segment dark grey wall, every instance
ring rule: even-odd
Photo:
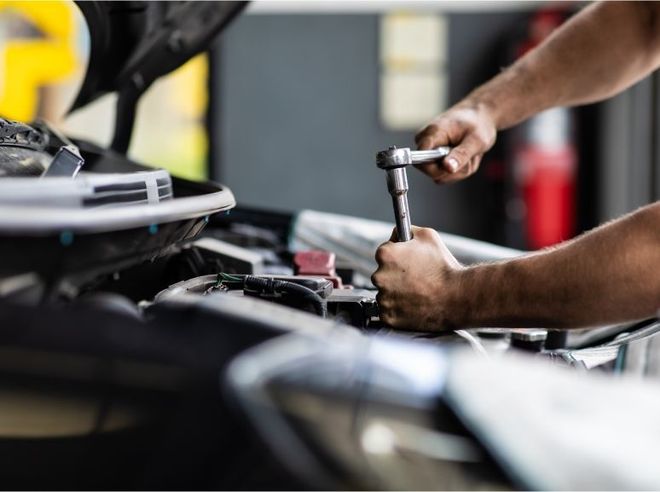
[[[660,199],[660,142],[657,137],[660,131],[660,75],[656,73],[641,81],[626,91],[601,104],[600,144],[598,160],[599,166],[599,220],[603,222],[619,216],[647,204]]]
[[[214,80],[218,81],[213,100],[218,153],[215,176],[232,188],[240,205],[258,206],[290,211],[309,208],[391,221],[392,211],[383,173],[374,167],[375,152],[390,145],[411,146],[413,134],[384,131],[378,119],[378,15],[301,15],[243,15],[223,35],[216,53]],[[501,40],[526,13],[450,14],[450,100],[456,100],[498,70]],[[458,185],[438,187],[414,170],[409,172],[411,215],[415,224],[435,227],[450,232],[486,239],[491,205],[487,199],[488,187],[483,175]]]

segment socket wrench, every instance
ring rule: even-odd
[[[412,238],[410,214],[407,196],[409,188],[405,166],[438,160],[446,156],[451,151],[450,147],[439,147],[435,149],[413,151],[408,148],[398,148],[392,146],[385,150],[377,153],[376,162],[378,167],[385,170],[387,174],[387,182],[388,190],[392,198],[398,241],[408,241]]]

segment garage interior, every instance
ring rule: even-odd
[[[565,330],[551,319],[543,326],[483,326],[430,330],[400,330],[384,321],[374,278],[376,252],[395,227],[395,213],[378,152],[416,147],[415,135],[428,123],[544,41],[591,2],[496,1],[297,1],[205,2],[0,1],[0,251],[0,478],[7,489],[180,490],[635,490],[660,488],[657,379],[660,375],[659,315]],[[535,255],[660,199],[660,82],[655,72],[615,96],[593,104],[550,109],[500,133],[473,176],[456,184],[437,184],[415,168],[407,171],[409,217],[413,225],[435,229],[458,262],[467,267]]]

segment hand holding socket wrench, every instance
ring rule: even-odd
[[[404,242],[412,239],[411,223],[407,195],[409,187],[407,180],[406,166],[440,159],[449,154],[451,147],[445,146],[430,150],[418,151],[412,151],[408,148],[397,149],[394,145],[385,150],[377,153],[376,161],[379,168],[386,170],[388,190],[392,197],[394,210],[398,242]],[[477,338],[465,330],[454,330],[455,334],[463,338],[471,345],[474,350],[483,356],[488,357],[487,353]]]
[[[402,242],[412,240],[411,224],[407,193],[409,188],[407,179],[406,166],[432,161],[445,157],[450,151],[451,147],[440,147],[430,150],[413,151],[408,148],[397,149],[394,145],[385,150],[377,153],[376,162],[379,168],[386,170],[388,191],[392,197],[396,226],[398,241]]]

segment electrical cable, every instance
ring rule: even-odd
[[[325,318],[327,314],[327,307],[320,295],[308,288],[299,284],[292,282],[270,278],[257,277],[248,275],[244,279],[244,287],[261,291],[265,293],[273,293],[282,292],[301,297],[309,302],[313,306],[316,313],[321,317]]]

